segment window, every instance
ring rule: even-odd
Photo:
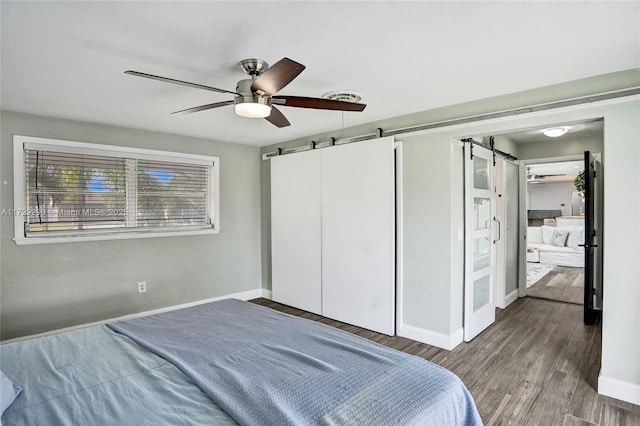
[[[14,136],[15,238],[17,244],[75,241],[211,233],[219,231],[218,158],[203,156],[19,136]]]

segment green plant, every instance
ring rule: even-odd
[[[584,199],[585,193],[585,172],[584,170],[580,172],[579,172],[575,179],[574,180],[574,184],[581,198]]]

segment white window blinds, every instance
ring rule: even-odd
[[[127,188],[125,159],[38,150],[25,150],[26,196],[26,234],[56,232],[123,228],[126,226]]]
[[[208,208],[209,202],[209,168],[205,166],[143,160],[137,160],[137,203],[136,226],[148,228],[174,226],[199,225],[210,225],[211,221]]]
[[[24,195],[24,238],[127,233],[135,233],[214,229],[214,217],[213,171],[215,157],[211,160],[179,158],[175,161],[154,151],[143,155],[139,152],[112,152],[102,149],[87,149],[85,144],[80,148],[39,144],[24,144],[23,149]]]

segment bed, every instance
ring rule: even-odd
[[[2,416],[2,425],[291,425],[389,424],[482,425],[471,395],[457,376],[443,368],[417,357],[394,350],[329,326],[235,299],[228,299],[161,314],[84,328],[0,346],[1,369],[22,391]]]

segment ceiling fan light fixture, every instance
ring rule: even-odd
[[[271,100],[268,98],[260,96],[238,96],[235,101],[235,113],[240,116],[248,118],[267,118],[271,113]]]
[[[567,133],[568,129],[565,127],[554,127],[556,128],[551,128],[543,130],[543,134],[548,137],[558,137],[563,135]]]

